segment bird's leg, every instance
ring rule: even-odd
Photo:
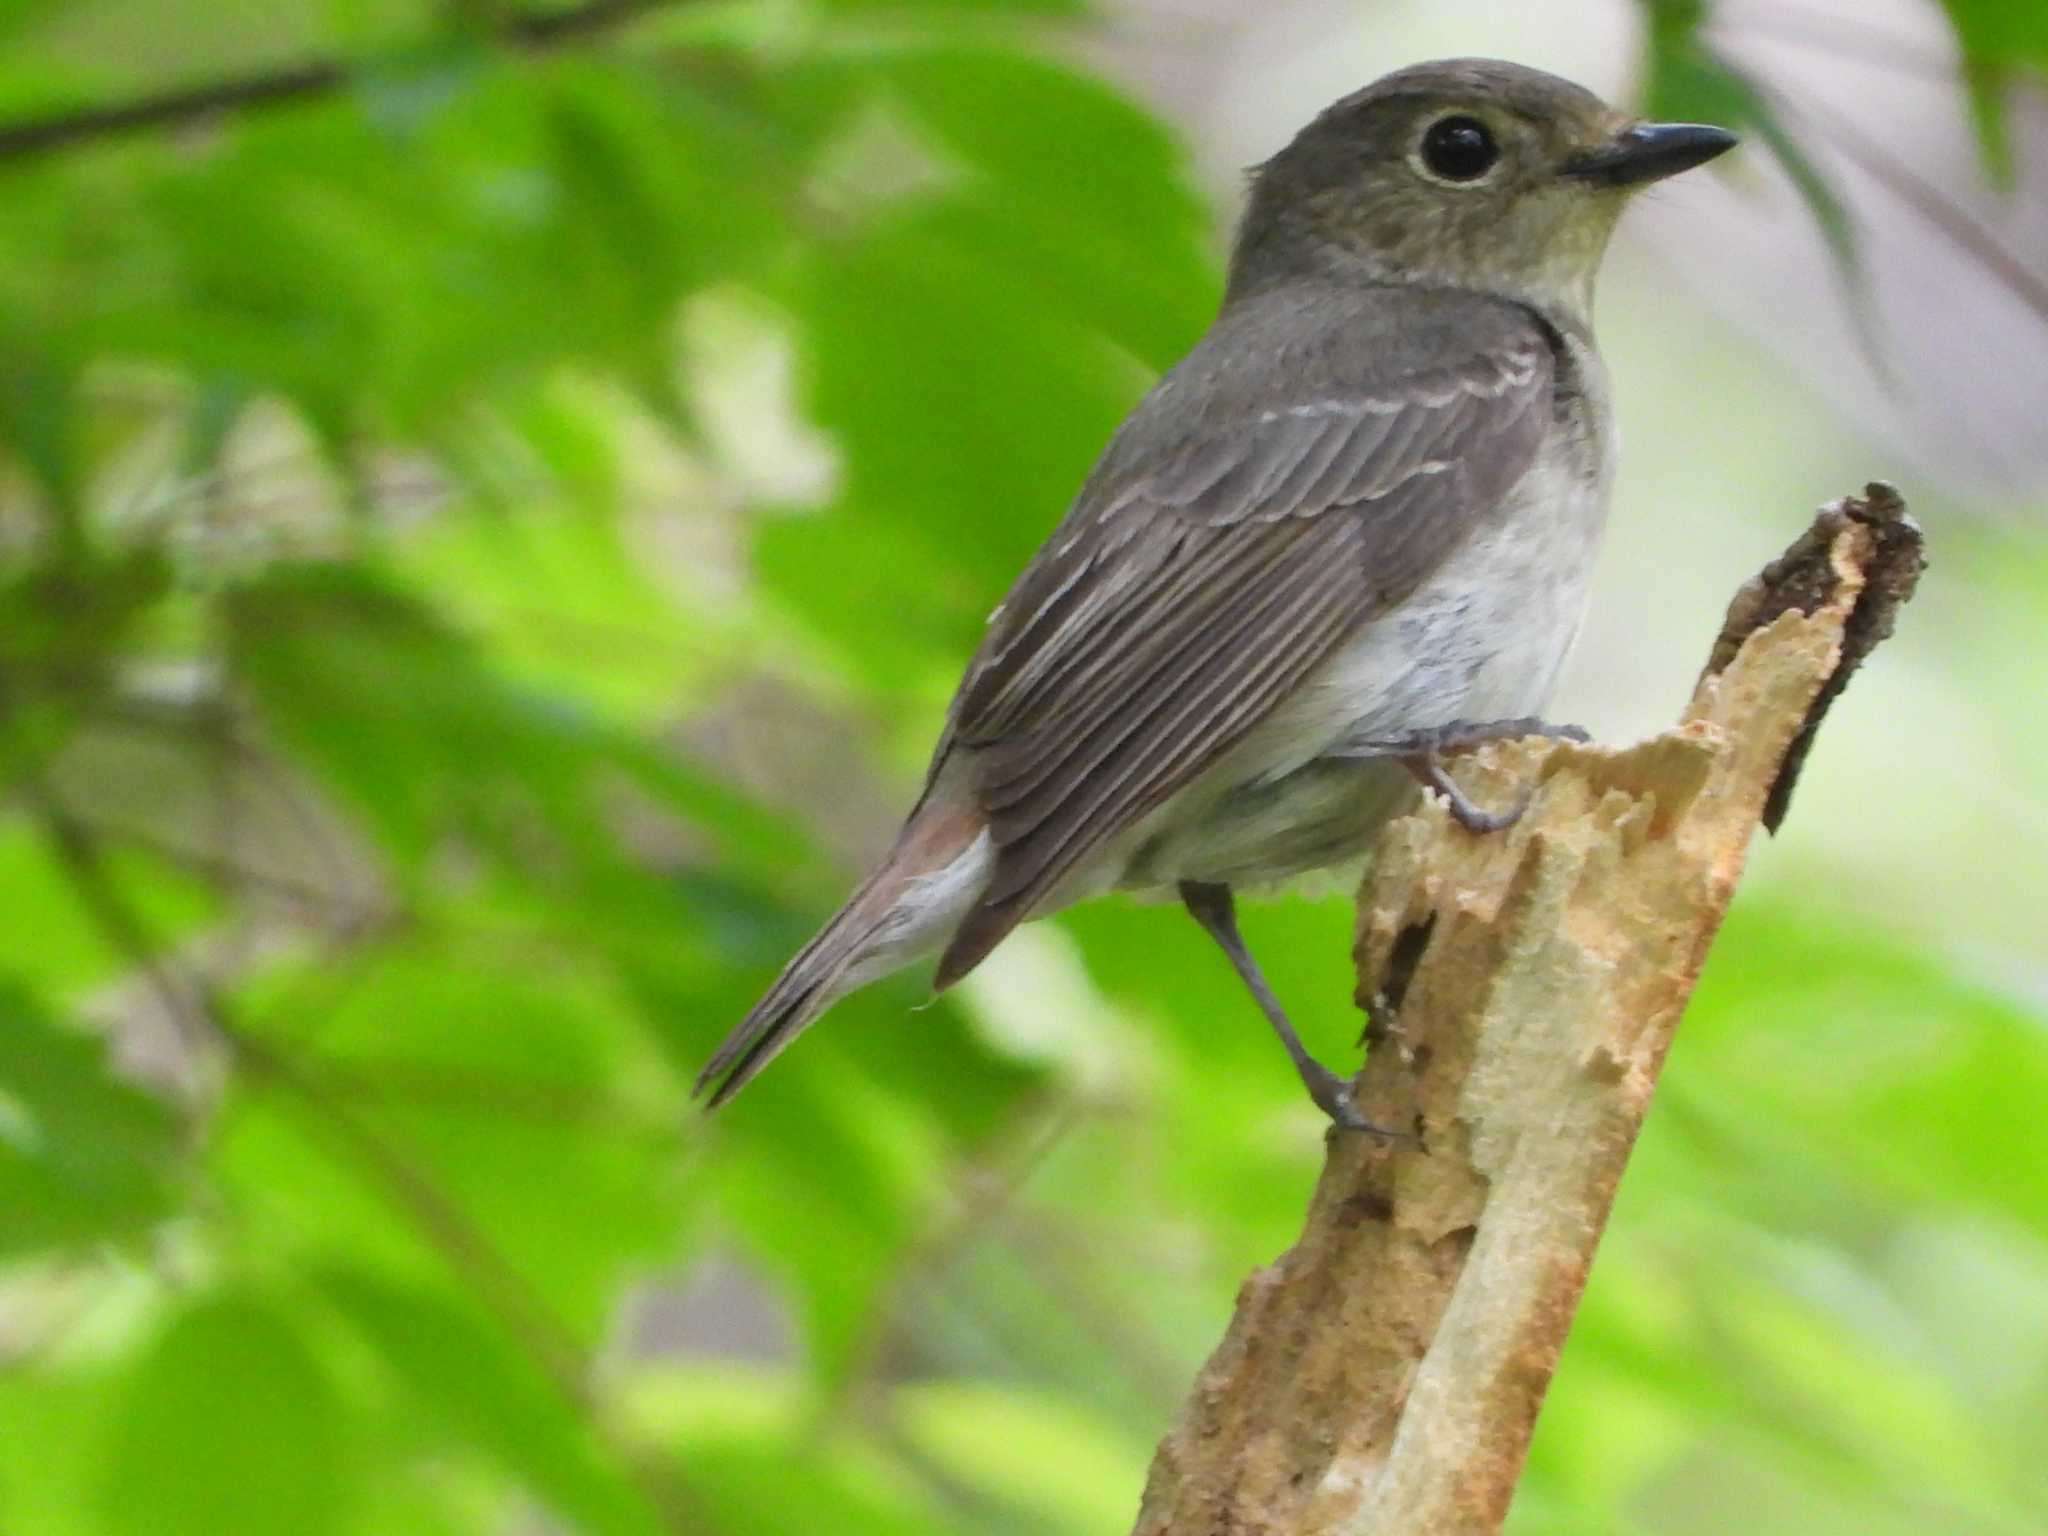
[[[1486,722],[1455,722],[1449,725],[1415,731],[1399,737],[1351,743],[1346,755],[1385,757],[1399,762],[1426,786],[1444,796],[1452,818],[1468,831],[1483,833],[1502,831],[1519,820],[1533,798],[1534,786],[1525,788],[1515,806],[1505,811],[1487,811],[1474,804],[1450,776],[1442,760],[1442,753],[1497,740],[1537,736],[1583,743],[1590,737],[1578,726],[1558,726],[1530,717]]]
[[[1232,893],[1228,885],[1183,881],[1177,889],[1188,911],[1225,952],[1280,1039],[1312,1100],[1338,1127],[1393,1138],[1402,1135],[1366,1120],[1351,1103],[1351,1085],[1311,1056],[1242,939],[1236,923]]]

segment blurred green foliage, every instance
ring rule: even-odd
[[[1051,3],[604,6],[607,22],[548,49],[497,41],[509,8],[366,0],[250,11],[245,29],[189,26],[197,8],[111,0],[0,11],[0,117],[11,121],[313,56],[351,61],[339,91],[0,161],[0,1475],[0,1527],[14,1536],[500,1531],[536,1510],[577,1532],[1082,1532],[1129,1520],[1148,1452],[1244,1273],[1289,1240],[1319,1152],[1313,1117],[1193,925],[1112,904],[1018,938],[976,984],[919,1015],[914,978],[858,997],[710,1128],[682,1109],[689,1074],[833,898],[907,780],[985,614],[1147,379],[1199,334],[1219,291],[1209,212],[1160,124],[1058,52]],[[1514,1518],[1517,1531],[2038,1532],[2048,1503],[2048,1171],[2013,1135],[2048,1104],[2042,1020],[1929,956],[1802,908],[1745,906],[1729,924],[1614,1221]],[[1251,939],[1330,1055],[1355,1026],[1340,901],[1250,913]],[[1699,5],[1652,4],[1650,99],[1755,125],[1792,157],[1795,131],[1703,42]],[[2048,26],[2020,7],[1950,0],[1990,144],[2003,145],[1995,86],[2048,57]],[[1826,220],[1849,237],[1823,182],[1791,161]]]

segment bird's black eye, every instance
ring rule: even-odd
[[[1499,160],[1500,151],[1491,131],[1476,118],[1461,115],[1442,118],[1431,125],[1422,139],[1421,152],[1423,163],[1431,173],[1447,181],[1466,182],[1477,180],[1487,174]]]

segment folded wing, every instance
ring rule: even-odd
[[[1533,318],[1509,305],[1445,297],[1420,325],[1396,331],[1379,356],[1357,363],[1329,341],[1329,315],[1285,316],[1267,327],[1270,360],[1299,367],[1245,380],[1231,360],[1258,358],[1222,324],[1128,421],[1067,517],[1006,598],[955,700],[932,771],[958,753],[991,827],[994,876],[941,959],[938,986],[957,981],[1091,853],[1137,823],[1224,755],[1362,627],[1397,603],[1488,516],[1531,465],[1552,418],[1553,351]]]

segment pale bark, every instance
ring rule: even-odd
[[[1616,1189],[1676,1026],[1737,883],[1755,827],[1776,825],[1819,716],[1865,653],[1886,635],[1921,568],[1920,535],[1888,487],[1828,508],[1796,545],[1741,592],[1678,727],[1625,749],[1528,740],[1486,747],[1455,762],[1455,775],[1481,805],[1511,804],[1521,785],[1539,786],[1527,813],[1507,832],[1478,836],[1454,827],[1436,803],[1389,827],[1359,898],[1359,998],[1376,1021],[1358,1100],[1374,1123],[1414,1132],[1413,1141],[1335,1133],[1298,1243],[1244,1283],[1233,1322],[1158,1452],[1136,1527],[1142,1536],[1462,1536],[1499,1530]]]

